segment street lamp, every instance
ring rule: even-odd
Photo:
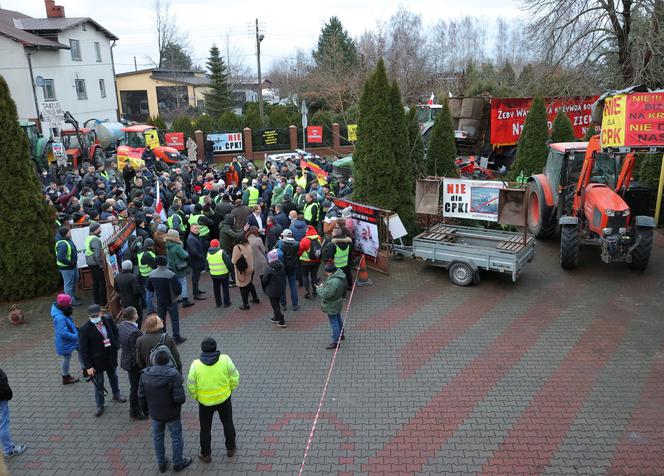
[[[264,123],[263,118],[263,110],[262,87],[261,69],[260,52],[260,45],[264,38],[264,35],[259,33],[258,19],[256,19],[256,37],[257,59],[258,87],[258,94],[259,112],[260,122],[262,127]]]

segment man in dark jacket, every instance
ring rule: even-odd
[[[276,323],[278,327],[285,328],[287,325],[280,307],[281,296],[285,294],[286,284],[286,277],[284,264],[279,259],[278,250],[271,250],[267,255],[269,267],[262,278],[263,282],[264,292],[268,297],[273,310],[274,315],[271,319],[272,322]]]
[[[189,255],[189,264],[192,271],[191,281],[192,281],[194,300],[205,300],[206,298],[202,296],[206,292],[199,290],[199,285],[201,273],[206,269],[206,254],[201,240],[199,236],[199,225],[193,224],[190,228],[190,233],[186,241],[186,250]]]
[[[169,462],[166,457],[164,443],[164,434],[167,426],[171,437],[173,450],[173,470],[178,472],[192,464],[192,459],[183,457],[184,444],[181,420],[181,406],[186,401],[182,375],[175,369],[168,366],[169,358],[166,352],[156,352],[155,359],[155,365],[144,370],[140,380],[138,394],[144,412],[149,413],[152,423],[152,433],[157,462],[161,473],[165,473],[168,467]]]
[[[282,233],[284,229],[276,222],[274,216],[267,216],[266,249],[269,250],[274,248],[279,240]]]
[[[148,418],[141,411],[138,400],[138,386],[141,373],[141,369],[136,362],[135,353],[137,340],[143,335],[139,329],[137,308],[131,307],[125,307],[123,314],[123,320],[118,327],[120,345],[122,350],[120,362],[120,367],[128,373],[130,385],[129,403],[130,405],[130,418],[134,420],[142,420]]]
[[[77,258],[77,249],[71,238],[71,230],[66,227],[60,227],[55,237],[56,241],[55,249],[56,251],[56,261],[58,269],[63,278],[64,286],[64,293],[72,296],[72,305],[77,306],[81,304],[80,298],[77,297],[75,292],[78,279]]]
[[[290,219],[287,213],[285,213],[283,209],[283,205],[279,204],[280,205],[275,205],[275,216],[274,218],[276,223],[280,225],[283,229],[290,228]]]
[[[281,240],[277,244],[278,253],[280,260],[284,263],[286,276],[290,289],[291,300],[294,312],[299,310],[299,303],[297,291],[297,271],[299,263],[298,250],[299,252],[299,243],[293,239],[293,235],[291,229],[287,229],[282,232]],[[286,311],[286,292],[283,292],[281,300],[281,309]]]
[[[244,236],[244,231],[235,231],[235,217],[230,213],[225,216],[224,221],[220,226],[219,231],[219,236],[220,248],[226,252],[231,257],[233,247],[238,240]],[[230,268],[230,281],[229,285],[233,288],[235,280],[235,271],[234,266]]]
[[[133,272],[133,265],[131,261],[126,260],[122,262],[122,268],[121,272],[115,276],[114,283],[114,288],[120,295],[120,303],[125,308],[130,307],[134,307],[138,314],[138,328],[142,324],[142,305],[141,307],[143,290],[139,278]]]
[[[118,336],[118,330],[112,318],[103,314],[100,307],[96,304],[88,307],[89,320],[79,328],[79,349],[87,377],[94,378],[96,407],[95,416],[100,417],[104,410],[104,379],[103,372],[107,373],[112,390],[114,400],[123,403],[127,401],[120,393],[116,370],[117,366],[117,352],[119,347]]]
[[[251,212],[251,208],[247,206],[242,204],[242,199],[235,200],[235,206],[231,212],[231,214],[235,220],[235,229],[239,230],[243,229],[247,221],[247,218]]]
[[[166,257],[158,256],[156,260],[158,265],[157,269],[151,272],[148,278],[147,285],[147,289],[155,294],[157,302],[157,311],[159,316],[165,325],[166,313],[170,314],[173,330],[173,338],[178,345],[187,339],[180,335],[179,320],[178,297],[182,291],[182,287],[178,279],[172,271],[168,269]]]
[[[13,397],[13,393],[11,388],[9,385],[7,376],[0,368],[0,443],[2,446],[3,453],[5,458],[9,458],[23,453],[27,448],[23,445],[19,445],[14,443],[11,437],[10,430],[10,416],[8,403]]]
[[[225,194],[222,197],[221,202],[216,205],[215,209],[215,213],[219,218],[222,223],[225,218],[233,209],[233,205],[230,201],[229,195]]]

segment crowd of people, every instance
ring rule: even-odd
[[[235,453],[235,431],[232,418],[231,393],[239,385],[239,374],[229,356],[219,352],[213,338],[202,340],[200,358],[192,362],[185,384],[177,346],[188,340],[180,331],[179,309],[208,298],[200,277],[208,272],[219,319],[232,303],[232,288],[239,287],[239,309],[247,311],[260,302],[258,286],[269,301],[273,311],[272,321],[280,328],[287,328],[285,311],[299,311],[301,299],[320,299],[320,308],[328,317],[332,334],[326,349],[337,349],[344,338],[341,312],[344,298],[353,285],[352,268],[354,222],[350,208],[338,209],[333,199],[352,193],[352,179],[325,182],[290,158],[279,164],[267,163],[259,170],[253,162],[234,157],[232,163],[220,170],[200,162],[169,168],[160,163],[134,169],[129,163],[121,172],[111,168],[89,166],[55,178],[43,174],[45,196],[58,212],[55,252],[64,290],[50,309],[55,331],[55,352],[61,356],[62,385],[80,382],[70,371],[71,357],[75,351],[85,379],[94,384],[95,417],[104,414],[106,389],[103,374],[108,378],[113,400],[124,404],[128,400],[120,391],[117,372],[118,359],[129,380],[129,412],[131,420],[151,419],[155,453],[160,472],[165,472],[169,464],[164,452],[164,433],[167,427],[173,441],[173,469],[178,472],[192,463],[184,456],[180,412],[186,393],[198,402],[201,429],[199,458],[208,464],[211,460],[210,438],[213,415],[218,412],[223,425],[228,457]],[[118,292],[123,310],[119,325],[109,314],[100,221],[133,219],[136,227],[111,286]],[[78,252],[70,234],[74,224],[90,224],[85,244],[86,263],[91,272],[94,304],[88,307],[89,320],[78,329],[72,318],[74,307],[83,303],[78,293]],[[8,404],[0,393],[0,435],[6,457],[26,450],[10,441]],[[0,372],[0,392],[8,379]],[[318,164],[323,170],[330,169],[327,163]],[[326,279],[319,278],[321,265]],[[170,318],[170,333],[165,332]]]

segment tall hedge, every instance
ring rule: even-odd
[[[561,110],[558,111],[552,125],[551,140],[553,143],[568,142],[572,142],[576,141],[575,133],[571,122],[566,114]]]
[[[547,115],[545,104],[543,97],[537,96],[533,101],[531,108],[527,115],[519,140],[517,150],[517,157],[511,168],[511,175],[514,179],[522,173],[526,176],[542,172],[546,161],[548,152],[547,145],[548,138]]]
[[[415,179],[416,179],[427,174],[426,173],[424,158],[424,144],[417,116],[417,110],[415,107],[411,107],[406,117],[406,121],[408,133],[408,141],[409,161],[412,166],[413,182],[413,186],[415,186]]]
[[[59,277],[55,264],[54,247],[54,233],[55,213],[51,206],[46,203],[32,165],[27,138],[18,123],[16,107],[4,78],[0,75],[0,301],[11,301],[29,298],[49,293],[56,288]]]
[[[452,117],[448,101],[444,100],[441,111],[436,117],[434,124],[432,128],[426,160],[426,164],[428,175],[443,177],[458,177],[458,170],[455,163],[456,157],[456,147],[454,129]]]
[[[184,133],[185,139],[189,137],[194,138],[194,126],[190,117],[184,116],[179,116],[174,119],[171,129],[174,132],[180,132]]]

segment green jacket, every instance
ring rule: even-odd
[[[344,273],[341,269],[337,269],[334,274],[328,277],[321,287],[316,291],[321,301],[321,309],[325,314],[332,315],[341,313],[343,300],[343,296],[346,285],[346,277]]]
[[[274,207],[275,205],[279,205],[283,204],[284,194],[285,189],[283,188],[279,185],[275,185],[273,189],[273,191],[271,201],[271,206]]]
[[[187,273],[187,268],[180,265],[182,263],[186,264],[186,260],[189,256],[181,244],[170,240],[165,240],[167,251],[168,268],[179,278],[185,277]],[[178,267],[184,268],[179,270]]]

